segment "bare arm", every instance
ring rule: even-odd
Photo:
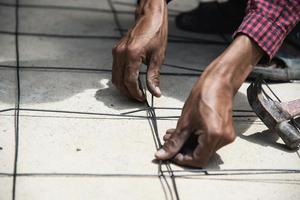
[[[198,80],[185,103],[181,116],[177,124],[176,129],[169,129],[164,137],[165,142],[163,148],[156,153],[156,158],[163,160],[173,158],[176,163],[182,165],[196,167],[202,167],[206,165],[210,157],[220,148],[234,141],[235,137],[235,133],[233,125],[232,114],[232,104],[233,98],[239,88],[253,68],[263,55],[263,52],[251,39],[244,35],[239,35],[233,42],[223,53],[210,64]],[[196,147],[191,150],[186,150],[182,153],[184,144],[190,139],[196,137]]]

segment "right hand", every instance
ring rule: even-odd
[[[135,24],[121,40],[117,43],[113,49],[112,83],[125,95],[140,101],[145,101],[145,97],[139,86],[138,78],[140,65],[143,63],[148,66],[147,73],[147,86],[149,90],[154,96],[158,97],[162,96],[159,87],[160,66],[163,64],[167,43],[168,26],[167,11],[167,5],[165,0],[141,0],[136,12],[136,20]]]

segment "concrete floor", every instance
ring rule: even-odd
[[[15,113],[17,101],[17,84],[15,26],[15,0],[0,0],[0,173],[0,200],[77,199],[201,199],[300,199],[300,151],[290,151],[285,148],[281,140],[276,137],[255,117],[235,117],[235,123],[238,136],[234,143],[220,150],[211,160],[206,170],[195,172],[170,164],[159,164],[153,160],[157,139],[154,134],[152,121],[147,118],[147,111],[134,112],[128,116],[119,116],[123,113],[148,108],[144,105],[134,102],[120,95],[110,83],[110,71],[112,62],[111,49],[120,36],[109,1],[103,0],[20,0],[19,17],[19,42],[20,108],[19,113]],[[223,44],[204,44],[199,40],[224,42],[220,36],[189,33],[176,29],[173,18],[179,11],[191,9],[197,5],[197,1],[185,0],[170,4],[170,39],[165,64],[162,68],[161,87],[164,96],[154,100],[153,105],[159,108],[168,107],[173,109],[156,109],[159,138],[163,135],[166,129],[175,127],[177,121],[170,116],[179,116],[181,108],[193,84],[197,78],[195,69],[202,69],[225,48]],[[112,0],[112,5],[121,24],[121,29],[127,30],[133,22],[134,0]],[[300,98],[300,82],[270,85],[283,101]],[[246,90],[249,83],[244,83],[235,98],[234,109],[250,109],[246,97]],[[298,173],[287,173],[287,170],[298,170]],[[81,68],[81,70],[73,70],[69,68]]]

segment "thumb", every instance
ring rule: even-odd
[[[156,97],[160,97],[161,95],[161,91],[159,87],[160,81],[160,67],[162,63],[163,62],[158,62],[151,60],[148,66],[147,75],[147,86],[151,94],[152,94]]]
[[[188,130],[184,130],[180,131],[179,130],[175,130],[174,133],[172,133],[169,139],[165,141],[165,142],[162,148],[158,150],[155,154],[155,157],[160,160],[165,160],[170,159],[176,155],[181,149],[191,134],[192,133]]]

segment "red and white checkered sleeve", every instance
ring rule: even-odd
[[[284,39],[297,23],[300,18],[300,0],[248,0],[248,4],[246,10],[246,14],[241,25],[234,34],[234,37],[239,34],[244,34],[246,35],[256,42],[259,47],[271,58],[274,56],[282,44]]]

